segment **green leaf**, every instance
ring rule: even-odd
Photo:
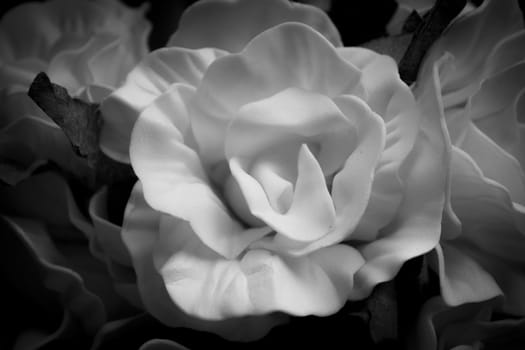
[[[92,170],[87,179],[82,179],[90,188],[94,188],[136,178],[130,165],[115,161],[105,155],[99,148],[99,135],[103,123],[98,104],[91,104],[69,95],[66,89],[59,85],[52,83],[47,75],[41,71],[35,78],[30,87],[28,94],[33,100],[64,132],[77,154],[86,159],[88,165]]]

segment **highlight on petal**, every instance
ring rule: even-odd
[[[323,11],[315,7],[281,0],[269,0],[262,2],[255,0],[236,0],[232,1],[216,0],[209,0],[196,3],[186,10],[182,16],[177,30],[169,40],[168,46],[178,46],[196,49],[207,47],[213,47],[232,52],[239,52],[257,35],[268,29],[285,22],[298,22],[306,24],[322,34],[336,47],[342,45],[337,29]]]
[[[225,206],[212,188],[196,151],[184,144],[183,136],[178,127],[184,119],[185,108],[183,98],[174,98],[169,101],[177,103],[170,107],[176,107],[177,113],[173,113],[173,108],[167,111],[154,107],[145,111],[138,120],[134,128],[131,145],[131,153],[132,165],[137,175],[143,183],[146,200],[155,209],[190,222],[197,235],[207,244],[221,254],[230,257],[235,257],[254,240],[268,233],[268,228],[258,228],[246,229],[232,217]],[[183,85],[178,85],[183,89],[188,89]],[[176,93],[178,89],[173,89],[172,93]]]
[[[145,309],[164,324],[173,327],[186,327],[216,333],[230,340],[243,341],[254,340],[263,336],[274,326],[286,321],[285,315],[275,314],[257,316],[235,317],[217,321],[210,321],[188,315],[172,300],[166,289],[165,283],[154,264],[154,251],[158,248],[160,221],[162,214],[152,209],[146,202],[142,194],[142,186],[139,181],[133,191],[126,210],[122,236],[131,256],[137,277],[137,284]],[[162,256],[155,258],[157,266],[161,267],[163,261]],[[193,233],[190,239],[199,241],[198,237]],[[210,251],[207,247],[200,243],[201,248]],[[172,237],[166,237],[172,239],[177,239],[177,233]],[[202,288],[199,292],[205,292]],[[170,249],[168,245],[165,249]]]
[[[363,264],[362,256],[354,249],[348,246],[338,245],[319,250],[308,256],[296,257],[280,256],[265,250],[249,250],[241,260],[226,260],[202,244],[187,224],[176,219],[164,217],[161,221],[161,231],[155,252],[156,265],[164,279],[169,294],[180,307],[189,313],[205,319],[223,319],[234,316],[245,315],[260,315],[275,311],[282,311],[296,315],[329,315],[340,309],[346,301],[347,296],[353,285],[353,272]]]
[[[222,57],[211,64],[202,81],[191,104],[192,128],[204,161],[211,164],[221,159],[226,130],[230,122],[237,114],[239,108],[249,103],[268,98],[289,88],[297,88],[327,96],[331,98],[344,93],[363,96],[364,92],[359,80],[360,71],[343,60],[328,41],[311,28],[299,23],[285,23],[272,28],[255,37],[242,52]]]
[[[192,50],[179,48],[165,48],[154,51],[150,54],[136,67],[130,72],[123,86],[118,89],[101,103],[101,110],[104,122],[100,138],[100,146],[104,153],[118,161],[129,163],[129,150],[131,133],[134,123],[142,111],[157,98],[167,91],[174,84],[184,84],[191,88],[198,85],[204,73],[212,62],[219,57],[223,56],[225,52],[213,49]]]

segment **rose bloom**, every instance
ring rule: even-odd
[[[146,42],[150,26],[143,16],[144,9],[133,10],[116,1],[84,1],[52,0],[54,1],[25,3],[12,9],[3,16],[0,23],[0,133],[2,168],[1,179],[13,185],[46,160],[51,160],[63,168],[76,174],[81,173],[85,166],[75,155],[67,139],[57,125],[46,116],[27,95],[30,84],[39,72],[45,71],[52,81],[66,88],[70,94],[90,102],[99,102],[122,83],[127,74],[148,51]]]
[[[347,301],[365,298],[376,284],[392,279],[405,261],[432,250],[439,240],[449,157],[442,121],[434,109],[420,110],[408,86],[400,80],[394,60],[362,48],[342,48],[337,30],[322,11],[313,7],[276,0],[266,1],[204,1],[191,6],[182,16],[178,31],[171,37],[167,47],[150,53],[128,76],[125,84],[101,103],[105,123],[100,146],[110,156],[121,161],[130,160],[139,180],[133,191],[125,213],[121,235],[106,222],[94,201],[92,213],[99,223],[98,243],[103,251],[121,267],[133,268],[141,306],[168,326],[182,326],[215,332],[232,340],[256,339],[283,320],[283,314],[325,316],[337,312]]]
[[[517,1],[485,1],[483,5],[452,23],[428,54],[419,76],[415,91],[418,100],[421,104],[432,103],[423,92],[428,85],[435,86],[452,144],[452,157],[448,206],[444,220],[441,243],[436,249],[434,267],[439,273],[443,298],[450,306],[486,300],[502,294],[506,297],[503,311],[517,315],[525,315],[525,257],[523,253],[525,249],[525,128],[523,124],[525,111],[525,33],[520,10]]]

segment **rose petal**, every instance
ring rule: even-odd
[[[166,288],[175,302],[190,313],[204,318],[217,319],[247,314],[259,315],[274,311],[283,311],[297,315],[326,315],[334,313],[343,305],[353,285],[353,273],[364,262],[356,250],[348,246],[338,245],[319,250],[309,256],[297,257],[279,256],[264,250],[249,250],[241,260],[225,260],[200,242],[189,226],[179,221],[168,218],[162,221],[160,238],[157,244],[155,262],[166,283]]]
[[[465,81],[474,84],[481,79],[484,63],[491,50],[504,37],[520,29],[523,23],[518,5],[515,1],[487,1],[476,9],[468,13],[454,23],[434,45],[426,60],[430,65],[445,52],[450,52],[456,59],[455,64],[442,82],[443,95],[466,88]]]
[[[294,193],[291,205],[285,214],[280,214],[273,209],[268,201],[264,190],[256,180],[243,171],[242,166],[235,157],[230,160],[230,168],[233,176],[238,183],[250,209],[251,213],[262,220],[279,234],[297,241],[310,241],[318,239],[332,230],[335,223],[335,211],[330,195],[326,186],[325,179],[319,164],[306,145],[302,145],[298,158],[298,176],[295,184]]]
[[[192,48],[214,47],[231,52],[240,52],[252,38],[268,29],[285,22],[298,22],[306,24],[321,33],[335,46],[342,46],[341,40],[336,28],[325,13],[316,7],[279,0],[268,0],[263,3],[255,0],[235,1],[211,1],[198,2],[185,11],[179,23],[178,29],[169,40],[168,46],[178,46]]]
[[[488,300],[499,295],[502,295],[502,291],[498,285],[487,271],[486,271],[472,259],[453,246],[445,243],[440,246],[436,247],[437,264],[436,268],[439,274],[441,290],[441,294],[448,305],[454,306],[466,303],[477,302]]]
[[[344,59],[358,67],[362,72],[361,80],[367,93],[367,100],[370,107],[384,119],[386,130],[385,146],[376,169],[367,208],[360,221],[353,238],[359,240],[370,240],[376,237],[379,230],[391,221],[396,213],[402,198],[403,186],[399,179],[399,167],[412,149],[417,136],[420,114],[415,104],[414,98],[408,87],[400,80],[395,63],[391,58],[375,53],[369,49],[357,48],[341,48],[337,51]]]
[[[525,115],[525,86],[515,97],[513,101],[501,111],[487,115],[483,114],[476,116],[471,116],[475,125],[486,135],[499,146],[514,157],[520,164],[523,170],[525,167],[525,139],[524,134],[525,126],[520,119],[520,115]]]
[[[458,146],[471,157],[483,173],[483,175],[503,185],[508,191],[513,201],[525,205],[525,175],[522,168],[517,160],[482,133],[476,126],[471,123],[468,127],[466,133]]]
[[[103,323],[105,319],[104,307],[99,298],[86,289],[83,281],[79,275],[71,270],[49,261],[49,250],[30,238],[40,235],[46,231],[42,226],[29,221],[9,218],[2,216],[2,246],[10,248],[18,261],[17,266],[19,274],[12,280],[25,295],[38,302],[39,298],[44,298],[48,299],[48,306],[43,308],[49,312],[56,301],[64,307],[64,312],[73,318],[64,322],[80,322],[81,329],[88,334],[93,334]],[[39,297],[32,295],[36,289],[41,291]],[[1,254],[7,257],[13,254]]]
[[[523,260],[523,256],[521,256],[521,263],[515,263],[505,259],[501,259],[500,256],[491,254],[479,249],[471,249],[466,252],[481,266],[490,274],[501,290],[504,297],[503,311],[512,315],[525,316],[525,302],[523,298],[525,291],[525,277],[524,270],[525,264]],[[523,247],[523,236],[521,236],[520,246]],[[510,243],[508,239],[504,238],[504,240]]]
[[[139,349],[140,350],[187,350],[189,349],[173,341],[165,339],[151,339],[153,340],[149,340],[142,345]]]
[[[484,75],[488,77],[496,75],[513,66],[523,62],[525,58],[523,55],[523,48],[525,45],[525,30],[521,30],[502,39],[493,49],[485,64],[485,70]]]
[[[52,58],[46,71],[52,81],[64,87],[72,94],[77,94],[83,86],[95,82],[92,72],[86,67],[86,62],[103,48],[112,44],[116,39],[109,35],[100,35],[92,38],[82,46],[60,51],[57,55]],[[116,82],[112,83],[107,86],[114,86]]]
[[[520,91],[524,88],[525,74],[525,60],[520,63],[504,70],[500,73],[484,81],[483,82],[478,92],[471,97],[471,114],[474,116],[491,114],[502,110],[512,102]]]
[[[206,164],[214,164],[223,158],[223,142],[228,125],[237,114],[239,108],[246,104],[268,98],[288,88],[297,88],[331,97],[344,93],[363,95],[363,90],[359,82],[359,71],[339,57],[331,44],[317,32],[307,26],[297,23],[286,23],[265,31],[251,41],[241,53],[226,56],[214,62],[207,71],[190,107],[192,118],[192,127],[203,159]]]
[[[366,261],[365,265],[356,273],[356,287],[352,298],[359,298],[367,295],[376,284],[390,279],[394,276],[405,261],[429,251],[437,245],[441,233],[442,217],[446,196],[450,157],[450,141],[447,134],[443,115],[439,100],[438,87],[435,79],[427,79],[425,85],[421,86],[420,95],[427,103],[421,105],[421,118],[420,131],[411,153],[401,166],[400,178],[404,179],[405,195],[401,203],[395,220],[382,230],[381,237],[363,246],[360,250]],[[433,75],[437,74],[438,69],[434,68]]]
[[[129,253],[123,243],[120,233],[121,228],[111,222],[107,218],[107,188],[104,188],[99,191],[91,198],[89,206],[89,213],[95,227],[93,233],[93,237],[102,248],[106,254],[119,263],[126,266],[131,266],[131,262]]]
[[[23,181],[12,187],[4,186],[0,187],[0,196],[2,199],[0,206],[2,212],[12,215],[29,217],[40,220],[54,227],[53,233],[55,237],[59,237],[68,240],[80,240],[85,239],[85,235],[90,235],[92,228],[86,217],[82,214],[65,179],[53,172],[45,172],[31,177]],[[53,202],[53,206],[48,204]]]
[[[284,321],[283,316],[272,314],[268,315],[237,318],[231,318],[219,321],[209,321],[193,317],[185,313],[172,301],[161,276],[154,267],[153,252],[159,238],[159,222],[161,214],[151,209],[147,204],[142,195],[142,187],[139,181],[134,189],[126,210],[122,237],[130,253],[137,276],[137,283],[145,308],[155,317],[165,324],[172,327],[186,327],[206,331],[210,331],[232,340],[244,341],[257,339],[265,335],[271,327]],[[192,238],[198,240],[197,236],[193,234]]]
[[[249,243],[269,232],[268,228],[245,229],[229,215],[228,210],[214,192],[199,159],[199,155],[194,150],[183,143],[181,132],[177,127],[184,118],[186,109],[184,98],[176,95],[188,90],[188,86],[180,84],[173,87],[168,94],[174,95],[168,100],[171,106],[168,110],[169,114],[164,114],[165,110],[154,105],[143,112],[135,126],[132,138],[131,151],[132,164],[137,175],[143,183],[146,200],[155,209],[189,222],[199,237],[213,249],[227,257],[237,256]]]
[[[129,149],[131,133],[134,124],[142,110],[163,93],[174,83],[180,83],[192,86],[198,85],[204,73],[212,61],[226,53],[222,51],[211,49],[192,50],[179,48],[167,48],[153,51],[136,67],[130,72],[123,86],[117,90],[101,103],[100,109],[105,122],[101,132],[100,147],[107,155],[121,162],[129,163]]]

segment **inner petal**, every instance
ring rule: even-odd
[[[277,232],[298,241],[310,241],[318,239],[332,230],[335,222],[335,210],[322,173],[319,164],[306,145],[302,145],[297,162],[298,174],[291,206],[285,214],[277,213],[270,205],[266,194],[260,183],[246,172],[242,163],[237,157],[230,160],[230,168],[234,177],[237,181],[252,214],[262,220]]]

